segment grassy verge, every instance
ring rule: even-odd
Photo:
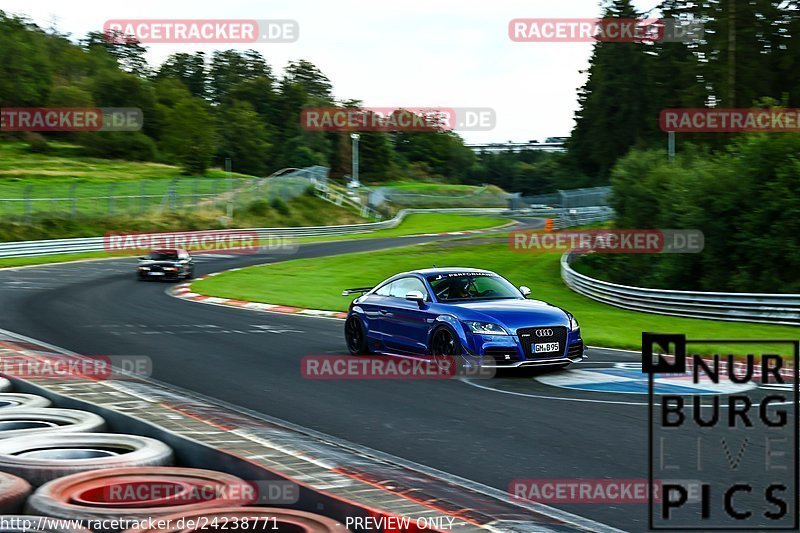
[[[377,252],[362,253],[324,258],[295,260],[276,264],[248,268],[199,281],[193,284],[194,291],[207,295],[285,305],[339,311],[346,310],[350,299],[340,295],[343,288],[372,285],[398,272],[437,265],[487,268],[498,272],[516,285],[529,285],[533,291],[532,297],[546,301],[569,310],[577,316],[582,326],[582,333],[588,344],[615,348],[640,349],[642,331],[686,333],[689,338],[798,339],[798,329],[793,327],[680,318],[624,310],[599,303],[573,292],[564,285],[560,277],[559,256],[554,254],[524,254],[512,252],[506,244],[480,244],[449,241]],[[728,353],[741,354],[744,348],[735,345],[723,346],[713,348]],[[783,353],[774,346],[752,346],[756,354],[765,350]]]
[[[299,239],[299,242],[321,242],[360,239],[384,238],[406,236],[430,233],[440,233],[475,230],[501,226],[509,223],[509,219],[483,216],[459,215],[439,214],[433,213],[431,214],[416,214],[408,215],[396,228],[377,230],[365,233],[326,237],[312,237]]]
[[[193,202],[194,194],[199,199],[212,197],[225,192],[228,186],[226,172],[216,168],[210,169],[201,176],[185,176],[177,166],[151,162],[140,162],[84,157],[81,147],[66,143],[52,142],[47,153],[31,153],[26,143],[0,142],[0,198],[17,199],[0,204],[0,213],[3,217],[22,216],[29,208],[32,215],[47,215],[57,212],[69,214],[73,212],[81,216],[126,212],[139,213],[160,205],[169,191],[173,192],[179,200],[189,203]],[[233,185],[241,190],[254,176],[232,173]],[[117,196],[114,201],[96,198],[107,196]],[[28,206],[22,198],[31,198]]]
[[[414,181],[399,181],[380,185],[393,205],[399,207],[479,207],[505,207],[507,203],[507,193],[497,186],[480,186],[456,184],[429,183]]]
[[[301,239],[297,242],[319,242],[337,240],[361,239],[395,237],[423,233],[437,233],[453,231],[462,231],[487,228],[502,225],[508,223],[507,219],[477,216],[460,216],[436,214],[415,214],[407,217],[395,228],[354,235],[323,237],[310,237]],[[64,254],[35,257],[7,258],[0,258],[0,268],[65,262],[78,260],[111,257],[107,252],[91,252],[78,254]],[[320,216],[321,211],[317,210],[313,212]],[[324,202],[323,207],[331,205]]]
[[[407,193],[422,194],[468,194],[473,193],[481,189],[481,187],[472,185],[438,183],[414,181],[394,181],[379,185],[382,187],[387,187]]]

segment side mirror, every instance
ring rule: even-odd
[[[520,286],[519,289],[522,295],[527,298],[531,293],[531,289],[529,287],[525,286]]]
[[[405,299],[411,301],[415,301],[421,307],[424,303],[424,297],[421,291],[411,291],[406,294]]]

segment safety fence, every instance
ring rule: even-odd
[[[121,180],[110,182],[76,181],[71,182],[42,180],[40,184],[18,184],[14,182],[0,183],[0,216],[7,219],[19,219],[28,224],[38,217],[60,216],[73,219],[83,216],[139,215],[150,212],[173,212],[185,209],[209,208],[227,210],[229,214],[256,200],[271,202],[277,199],[288,201],[305,193],[310,187],[323,188],[328,186],[328,169],[319,165],[303,169],[284,168],[264,178],[246,178],[238,176],[211,178],[174,178]]]
[[[627,286],[593,278],[575,271],[570,264],[577,258],[574,254],[564,254],[561,259],[561,276],[566,285],[576,292],[593,299],[619,308],[652,313],[685,317],[733,321],[756,322],[791,325],[800,325],[800,294],[734,293],[667,290]]]
[[[547,206],[563,208],[573,208],[597,206],[607,206],[612,192],[612,188],[608,186],[584,188],[561,190],[556,192],[529,196],[516,196],[511,199],[511,203],[512,207],[517,208],[543,206]]]

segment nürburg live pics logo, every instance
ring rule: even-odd
[[[800,342],[795,340],[689,340],[682,334],[642,333],[642,369],[648,376],[649,436],[649,527],[654,530],[745,530],[749,531],[798,530],[798,356]],[[685,391],[670,389],[668,394],[659,394],[660,383],[676,374],[685,375]],[[747,356],[719,355],[735,351]],[[703,355],[687,354],[687,347],[693,351]],[[660,493],[658,498],[652,497],[657,489]]]

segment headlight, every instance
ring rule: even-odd
[[[148,267],[144,266],[140,266],[139,268],[140,270],[144,270],[148,271],[151,269]]]
[[[179,270],[179,268],[175,267],[164,267],[164,270],[167,271],[172,271]]]
[[[571,331],[574,331],[580,328],[577,320],[572,314],[568,313],[567,314],[567,315],[569,319],[569,326]]]
[[[466,322],[472,333],[478,334],[493,335],[509,335],[501,326],[493,323],[481,322],[474,321],[476,322]]]

